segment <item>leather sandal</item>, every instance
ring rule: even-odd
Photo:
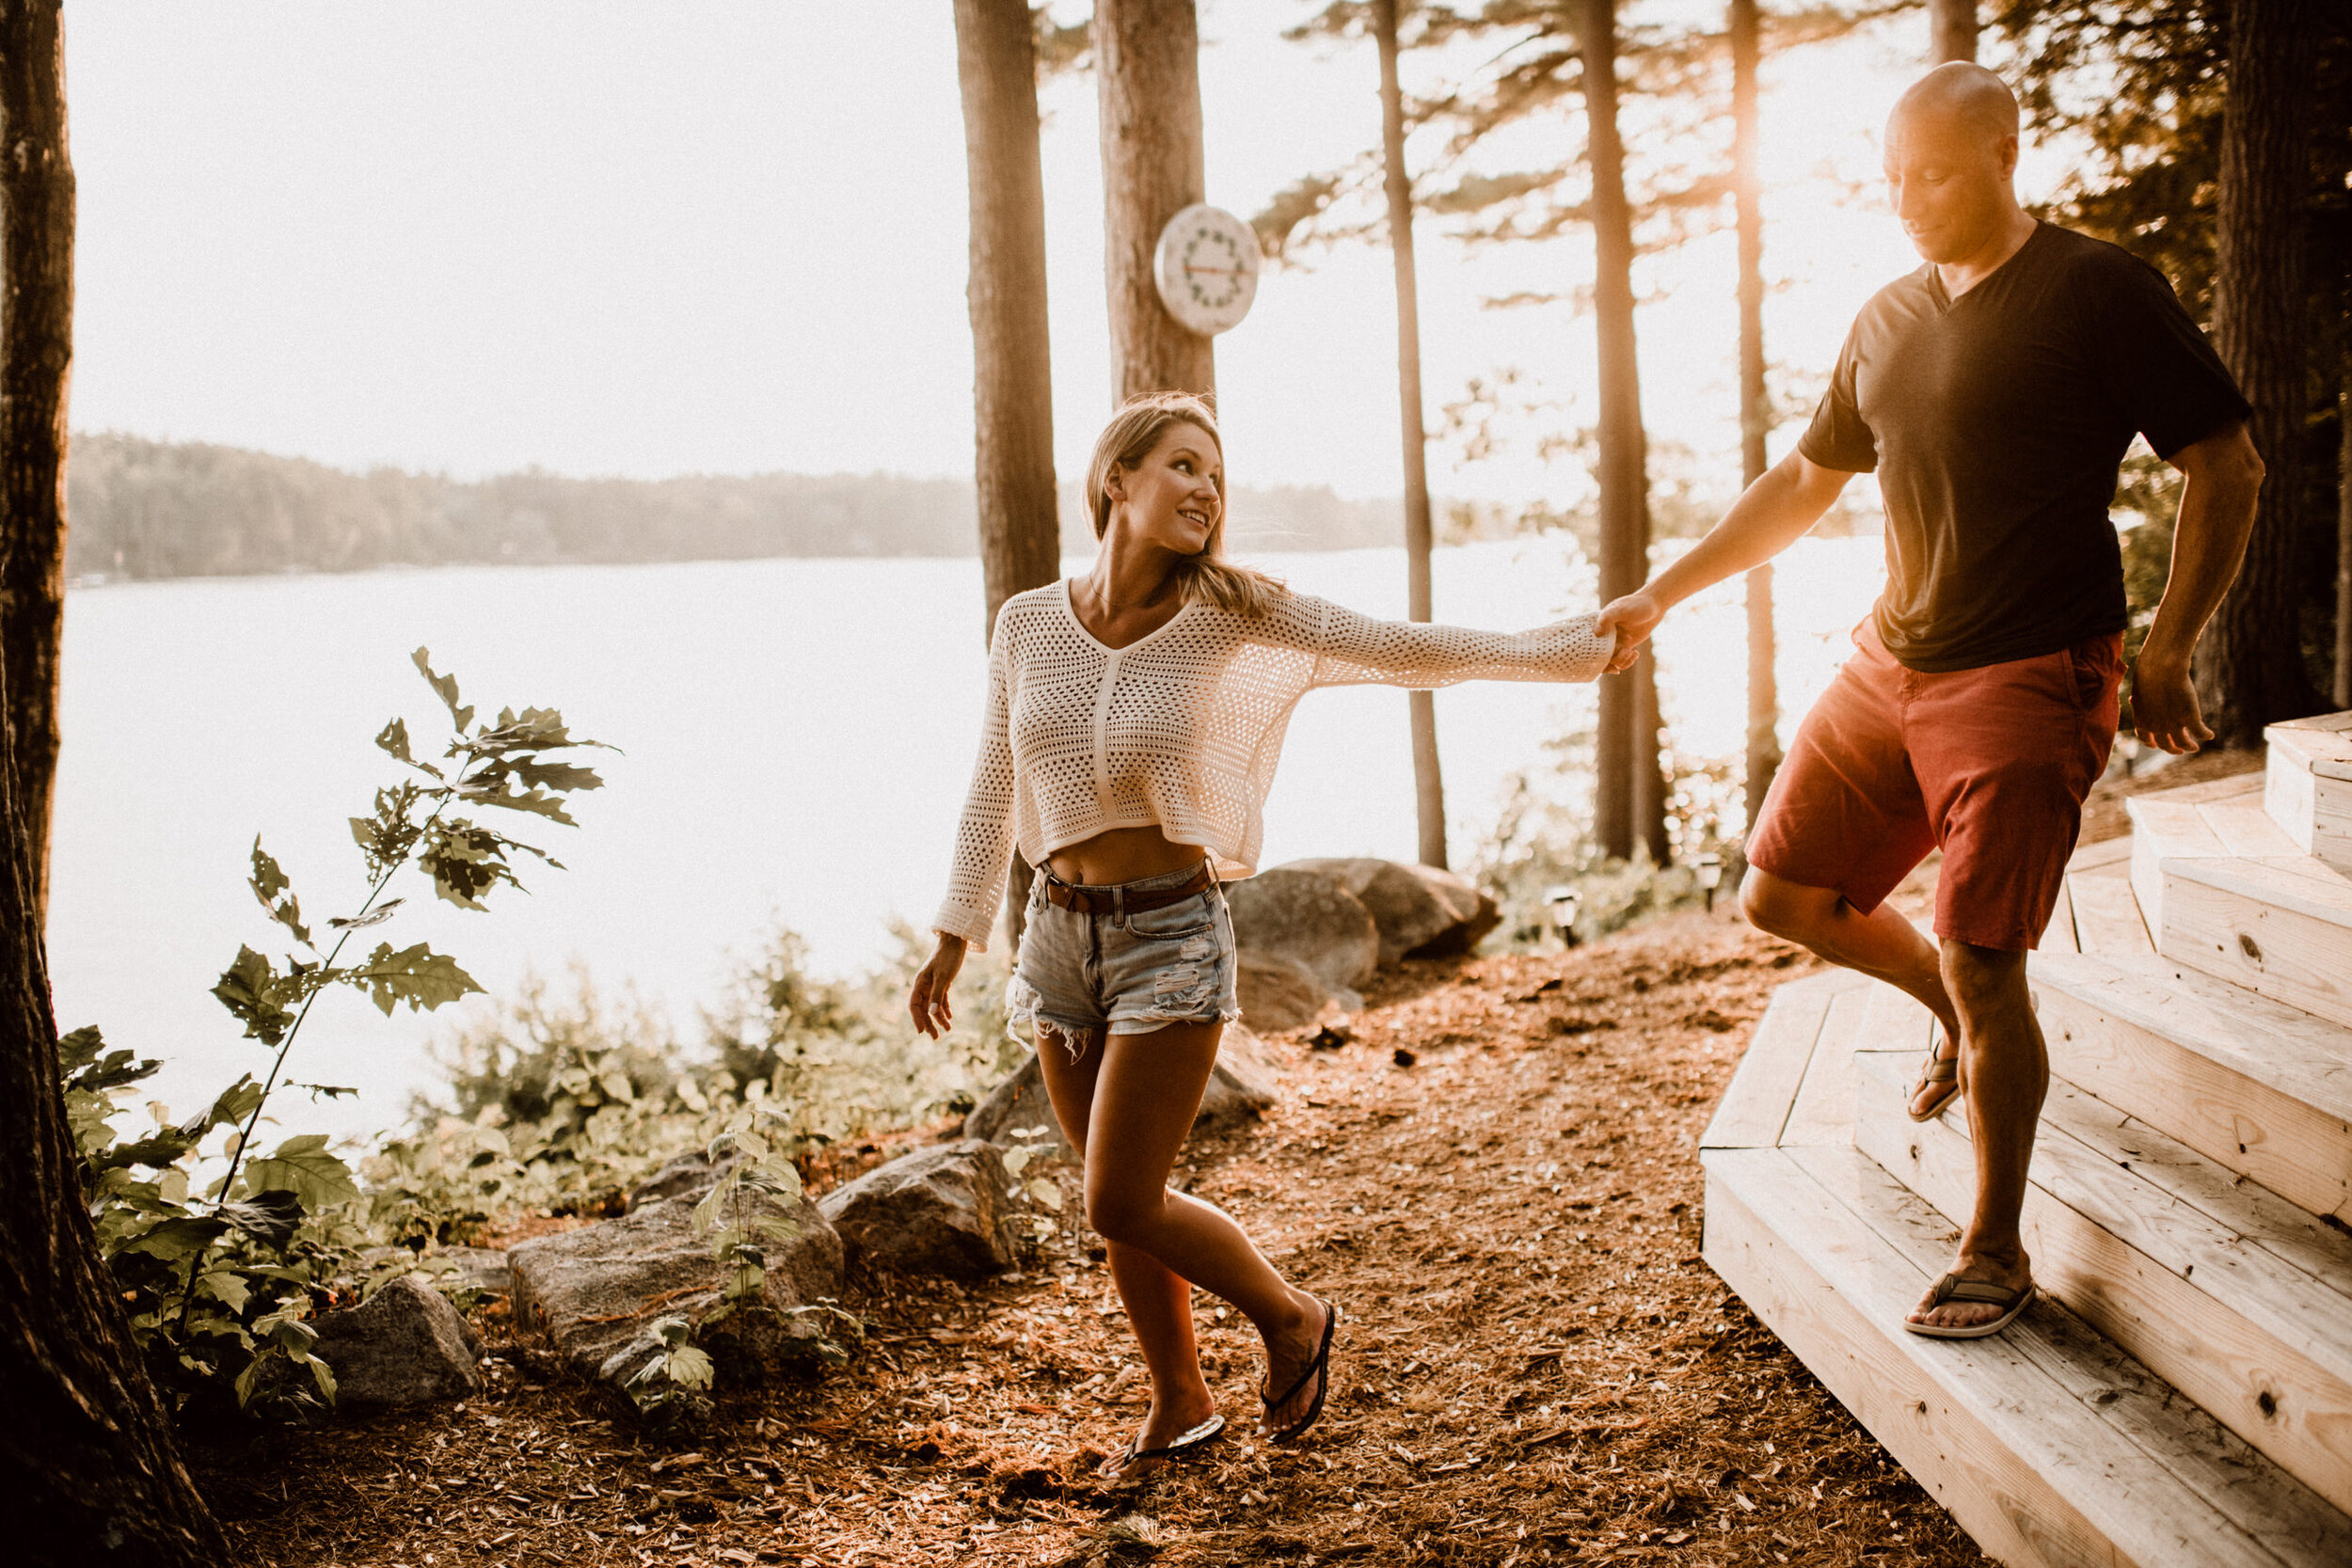
[[[1939,1117],[1960,1091],[1958,1049],[1939,1022],[1931,1022],[1931,1033],[1927,1060],[1906,1103],[1906,1113],[1913,1121],[1924,1123]],[[1921,1096],[1941,1085],[1949,1085],[1924,1112],[1912,1108]],[[1951,1055],[1941,1054],[1941,1049],[1946,1043],[1954,1046]]]
[[[1304,1416],[1286,1426],[1267,1433],[1266,1442],[1286,1443],[1296,1439],[1316,1422],[1324,1409],[1329,1386],[1328,1368],[1334,1335],[1340,1312],[1334,1304],[1322,1300],[1327,1319],[1317,1354],[1308,1367],[1281,1396],[1269,1398],[1262,1390],[1260,1397],[1267,1415],[1288,1403],[1311,1378],[1317,1380],[1316,1390],[1312,1402]]]
[[[1951,1303],[1990,1305],[2006,1308],[1999,1317],[1986,1323],[1962,1327],[1947,1327],[1904,1320],[1903,1327],[1915,1335],[1947,1339],[1969,1339],[1990,1337],[2008,1327],[2025,1309],[2036,1292],[2032,1282],[2014,1290],[1991,1281],[1967,1279],[1949,1274],[1939,1275],[1925,1305],[1928,1310]]]
[[[1170,1444],[1151,1449],[1141,1449],[1141,1432],[1136,1433],[1124,1453],[1102,1465],[1102,1473],[1113,1479],[1126,1478],[1142,1462],[1175,1461],[1191,1457],[1213,1443],[1225,1430],[1225,1418],[1219,1414],[1183,1433]]]

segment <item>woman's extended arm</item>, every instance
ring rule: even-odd
[[[918,1029],[935,1037],[953,1023],[948,993],[968,948],[984,952],[1003,895],[1011,847],[1014,773],[1009,736],[1009,639],[1005,618],[1000,614],[990,649],[988,690],[979,749],[957,837],[947,893],[933,924],[939,945],[914,983],[909,1006]]]
[[[1588,614],[1512,634],[1439,624],[1381,621],[1311,596],[1297,595],[1289,602],[1298,614],[1316,619],[1311,645],[1316,656],[1312,686],[1380,683],[1424,690],[1471,680],[1531,680],[1576,682],[1595,679],[1604,669],[1613,649],[1610,635],[1595,630],[1595,617]]]

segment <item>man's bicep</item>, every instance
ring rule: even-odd
[[[2163,460],[2190,480],[2233,478],[2258,484],[2265,468],[2244,419],[2231,420],[2217,430],[2168,454]]]

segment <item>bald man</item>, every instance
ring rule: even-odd
[[[2121,460],[2136,434],[2185,477],[2167,591],[2132,670],[2135,724],[2143,742],[2180,754],[2210,738],[2189,682],[2191,652],[2242,558],[2263,469],[2245,430],[2249,405],[2161,275],[2118,247],[2033,219],[2015,200],[2019,110],[2000,78],[1972,64],[1940,66],[1904,94],[1886,125],[1884,168],[1895,211],[1926,265],[1883,289],[1856,317],[1813,420],[1793,453],[1750,486],[1708,536],[1645,588],[1604,608],[1599,622],[1624,631],[1613,668],[1623,668],[1673,604],[1774,556],[1819,520],[1855,472],[1877,472],[1885,506],[1888,583],[1834,683],[1804,721],[1750,836],[1741,907],[1753,924],[1906,990],[1939,1021],[1909,1113],[1923,1121],[1962,1099],[1973,1134],[1977,1192],[1956,1259],[1904,1323],[1923,1336],[1973,1338],[2003,1329],[2031,1299],[2031,1271],[2017,1227],[2048,1063],[2026,988],[2026,958],[2049,921],[2090,786],[2103,771],[2116,729],[2127,608],[2111,504]],[[1932,942],[1883,899],[1935,847],[1943,849]]]

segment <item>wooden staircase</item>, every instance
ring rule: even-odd
[[[2352,1558],[2352,718],[2351,712],[2271,727],[2266,771],[2133,800],[2131,837],[2080,849],[2029,974],[2054,1075],[2037,1142],[2024,1229],[2042,1294],[2017,1324],[1993,1339],[1939,1342],[1904,1333],[1900,1319],[1947,1261],[1975,1183],[1965,1111],[1914,1124],[1904,1106],[1931,1035],[1930,1015],[1899,991],[1845,971],[1816,974],[1779,990],[1705,1136],[1707,1260],[1996,1560],[2015,1564],[2344,1568]]]

